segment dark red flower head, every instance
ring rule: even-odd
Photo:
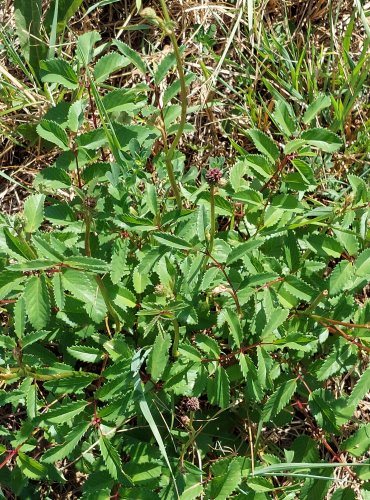
[[[205,176],[207,182],[210,186],[218,184],[222,177],[222,173],[220,169],[216,168],[212,168],[208,170]]]
[[[189,397],[185,402],[185,406],[188,411],[196,411],[200,409],[200,405],[199,400],[197,397]]]

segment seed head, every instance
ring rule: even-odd
[[[87,196],[84,200],[84,206],[87,208],[93,209],[96,207],[97,203],[97,199],[91,196]]]
[[[185,402],[185,406],[188,411],[196,411],[200,409],[200,405],[199,400],[197,397],[189,397]]]
[[[222,178],[222,173],[220,169],[216,168],[212,168],[208,170],[205,176],[207,183],[211,186],[213,186],[219,183]]]

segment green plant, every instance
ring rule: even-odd
[[[348,174],[343,184],[325,178],[334,156],[347,145],[332,131],[315,124],[329,104],[324,95],[307,106],[303,114],[276,92],[270,117],[279,135],[279,142],[256,127],[246,131],[252,154],[234,141],[238,155],[230,166],[223,157],[211,158],[206,168],[184,167],[184,156],[177,148],[181,134],[193,128],[184,124],[188,110],[183,86],[195,76],[184,73],[166,13],[163,21],[152,15],[173,42],[174,52],[166,55],[157,67],[148,65],[134,49],[116,39],[107,48],[96,31],[80,35],[71,61],[58,57],[39,61],[40,79],[57,99],[35,127],[43,147],[59,149],[53,165],[38,172],[21,214],[0,216],[0,301],[3,329],[1,336],[0,405],[14,417],[14,425],[0,427],[2,438],[0,479],[4,495],[34,498],[60,491],[76,471],[85,479],[75,489],[82,498],[294,498],[324,498],[333,482],[333,468],[343,467],[353,480],[367,480],[369,461],[362,457],[369,447],[369,425],[358,420],[354,412],[368,390],[370,373],[368,366],[370,304],[365,291],[370,277],[368,170],[359,175]],[[119,69],[133,66],[149,83],[114,89],[107,78]],[[179,77],[164,90],[162,106],[155,106],[147,98],[176,66]],[[289,429],[296,417],[303,422],[301,435],[275,444],[273,429]],[[337,394],[337,377],[350,371],[351,382]],[[339,489],[337,495],[353,495],[350,489]]]

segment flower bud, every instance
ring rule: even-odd
[[[158,25],[161,20],[158,16],[154,9],[150,7],[146,7],[140,11],[140,16],[146,19],[154,24]]]

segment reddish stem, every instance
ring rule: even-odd
[[[0,465],[0,469],[2,469],[13,457],[17,455],[22,445],[19,445],[19,446],[12,450],[7,450],[8,455],[5,459]]]

